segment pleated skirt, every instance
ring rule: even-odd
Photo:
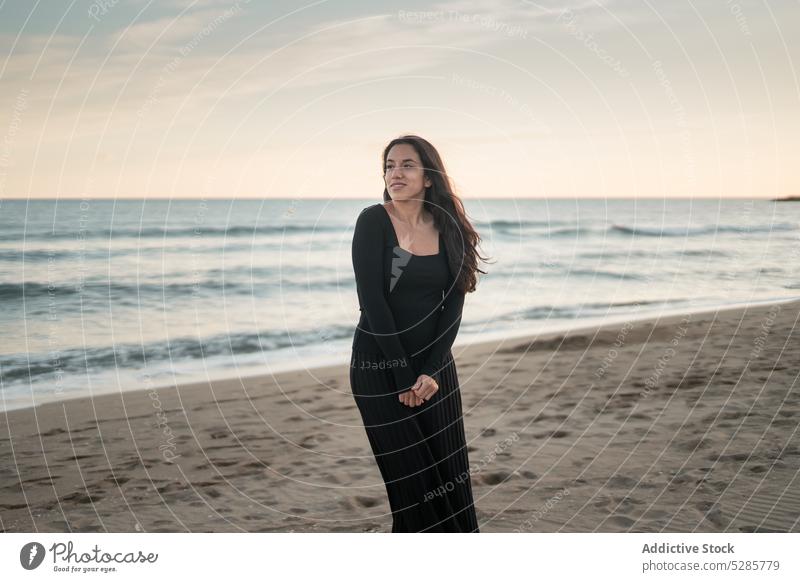
[[[451,351],[446,355],[438,372],[434,376],[440,388],[431,399],[419,406],[412,408],[400,402],[392,371],[377,365],[382,359],[381,355],[369,354],[353,349],[350,370],[351,389],[362,418],[368,439],[385,484],[393,519],[391,532],[479,532],[473,497],[462,412],[462,403],[456,367]],[[423,354],[410,358],[411,369],[418,370],[425,358]]]

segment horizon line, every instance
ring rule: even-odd
[[[36,197],[0,196],[0,201],[26,201],[91,200],[204,200],[280,200],[284,201],[299,200],[373,200],[375,197],[319,197],[315,196],[293,197],[264,197],[246,196],[240,197],[234,196],[192,197],[142,196],[138,197],[126,196],[115,197],[101,196],[85,196],[79,197],[70,195],[59,197]],[[462,200],[572,200],[578,199],[589,200],[629,199],[648,200],[742,200],[751,199],[773,201],[792,199],[800,200],[800,195],[796,194],[774,196],[713,196],[709,195],[697,196],[632,196],[626,195],[604,196],[546,196],[536,197],[532,196],[520,197],[458,197]]]

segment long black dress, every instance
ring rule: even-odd
[[[415,255],[400,248],[391,219],[381,203],[363,209],[356,222],[352,246],[352,257],[361,314],[353,340],[350,374],[351,389],[363,420],[367,435],[385,484],[393,516],[392,532],[479,532],[474,506],[462,414],[460,387],[451,347],[458,331],[465,295],[456,288],[448,263],[443,237],[439,236],[439,252],[435,255]],[[435,378],[440,388],[431,399],[412,409],[398,400],[398,395],[412,386],[421,372]]]

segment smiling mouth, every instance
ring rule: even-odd
[[[396,187],[405,186],[405,184],[401,183],[394,183],[390,185],[392,186],[390,187]]]

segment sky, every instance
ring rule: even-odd
[[[376,198],[382,195],[381,152],[390,139],[409,132],[425,137],[439,150],[457,193],[464,198],[757,197],[800,195],[797,155],[800,150],[800,1],[702,0],[457,0],[444,2],[195,0],[0,0],[0,198]]]

